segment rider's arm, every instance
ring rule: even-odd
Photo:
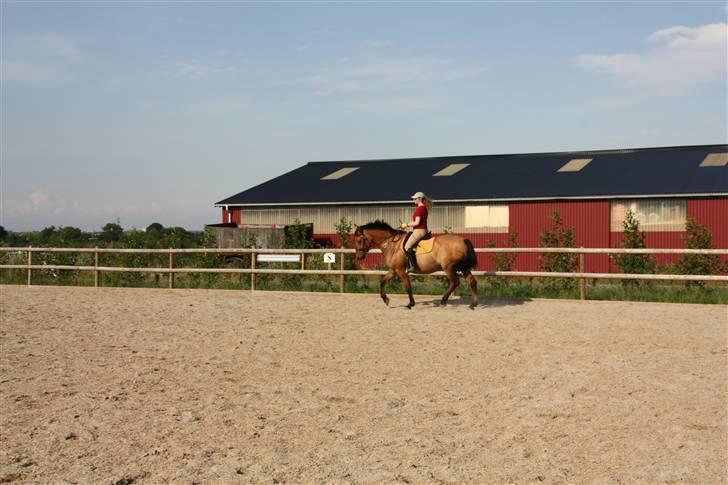
[[[414,227],[420,224],[420,216],[418,216],[410,223],[408,224],[413,227]]]

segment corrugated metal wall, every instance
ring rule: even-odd
[[[706,225],[712,231],[712,243],[715,248],[723,248],[728,249],[728,198],[707,198],[705,199],[694,199],[688,200],[688,216],[693,217],[700,223]],[[724,264],[728,261],[728,257],[720,257]]]
[[[540,237],[540,232],[552,226],[551,215],[554,211],[559,213],[565,225],[575,227],[577,246],[595,248],[604,248],[609,246],[610,201],[576,201],[554,202],[546,202],[517,202],[511,204],[510,213],[510,229],[518,231],[518,242],[521,247],[539,247]],[[587,255],[585,258],[586,272],[605,272],[609,270],[609,257],[605,255]],[[516,261],[516,268],[521,271],[533,271],[538,270],[538,254],[521,254]]]
[[[482,204],[478,206],[461,204],[436,204],[430,214],[429,226],[434,233],[442,233],[445,229],[471,239],[475,247],[487,247],[491,240],[498,247],[508,246],[508,232],[518,231],[518,246],[523,247],[539,247],[539,232],[551,226],[550,213],[557,211],[566,225],[576,227],[577,246],[596,248],[619,247],[622,236],[620,220],[627,208],[637,211],[641,220],[641,229],[645,230],[647,246],[653,248],[684,248],[684,217],[692,217],[712,230],[714,248],[728,248],[728,197],[692,199],[647,199],[639,201],[621,200],[514,202],[507,204]],[[409,220],[414,209],[412,205],[397,206],[363,206],[319,207],[295,209],[245,209],[242,214],[240,208],[232,208],[229,214],[232,222],[254,224],[290,224],[296,219],[302,222],[313,222],[316,238],[322,243],[339,244],[334,225],[344,216],[358,225],[380,219],[395,227],[400,221]],[[585,261],[588,272],[618,272],[607,255],[587,255]],[[538,255],[523,254],[518,256],[513,270],[528,271],[538,270]],[[479,254],[479,270],[493,270],[493,257],[487,254]],[[660,255],[655,257],[661,265],[677,261],[678,256]],[[379,263],[373,259],[367,259],[372,264]],[[223,208],[223,222],[227,214]],[[482,222],[472,222],[480,218]],[[469,227],[478,224],[482,227]]]
[[[699,223],[704,224],[710,228],[712,232],[712,239],[713,243],[716,248],[728,248],[728,198],[708,198],[704,199],[694,199],[688,200],[688,217],[694,217]]]
[[[409,221],[414,211],[414,204],[391,206],[333,206],[302,208],[257,208],[245,209],[243,218],[245,224],[270,224],[283,225],[292,223],[296,219],[303,223],[313,223],[316,234],[332,234],[336,232],[336,225],[343,218],[361,225],[377,220],[382,220],[394,227],[405,221]],[[485,233],[506,233],[508,224],[508,204],[470,204],[466,205],[444,204],[436,204],[429,213],[428,227],[435,232],[449,231],[454,232]]]

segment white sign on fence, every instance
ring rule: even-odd
[[[261,254],[257,255],[257,262],[288,262],[292,263],[296,262],[300,262],[300,255],[294,254]]]
[[[324,253],[323,258],[323,262],[326,263],[335,263],[336,258],[334,253]]]

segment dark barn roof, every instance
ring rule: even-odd
[[[414,191],[423,191],[436,201],[499,200],[647,196],[728,195],[728,165],[699,167],[708,154],[728,152],[728,145],[694,146],[529,154],[464,156],[358,161],[311,162],[297,169],[220,201],[216,205],[260,205],[407,202]],[[572,159],[592,159],[581,170],[574,172],[557,172]],[[452,164],[470,164],[452,176],[432,176]],[[321,179],[341,169],[357,167],[357,169],[341,178],[330,180]]]

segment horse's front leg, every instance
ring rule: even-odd
[[[401,281],[407,292],[409,298],[409,302],[406,308],[410,309],[415,306],[415,301],[413,297],[412,288],[410,280],[408,275],[404,269],[396,271]]]
[[[387,305],[389,305],[390,299],[385,293],[384,289],[386,284],[393,278],[395,274],[393,270],[389,270],[380,282],[380,295],[383,301]]]

